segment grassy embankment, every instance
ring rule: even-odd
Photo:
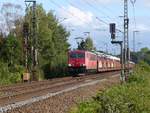
[[[77,107],[72,109],[71,113],[150,113],[150,67],[149,65],[142,62],[136,66],[133,72],[129,78],[129,80],[126,84],[120,85],[115,86],[97,94],[97,96],[93,97],[93,99],[87,102],[80,103]]]

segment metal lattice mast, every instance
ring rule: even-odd
[[[37,52],[38,54],[37,49],[37,27],[36,12],[36,0],[26,0],[25,2],[33,3],[32,8],[32,21],[31,36],[31,54],[32,64],[31,68],[32,72],[32,79],[34,79],[37,66],[38,63],[37,58]]]
[[[25,18],[23,26],[23,37],[24,35],[23,41],[24,49],[23,47],[24,52],[24,56],[25,60],[24,58],[25,62],[26,72],[29,72],[29,61],[28,63],[29,53],[30,53],[29,50],[29,42],[28,44],[29,38],[29,24],[27,20],[27,15],[28,7],[26,3],[26,8],[25,12],[26,12]]]
[[[36,33],[37,29],[36,20],[36,1],[33,1],[33,10],[32,8],[33,12],[32,23],[33,31],[33,35],[32,33],[33,37],[33,45],[32,43],[33,47],[33,66],[36,66],[37,64],[37,37]]]
[[[128,62],[130,58],[129,55],[130,57],[129,48],[129,40],[128,31],[129,25],[128,10],[128,0],[124,0],[124,57],[125,71],[125,77],[127,77],[128,71],[128,65],[129,67]]]

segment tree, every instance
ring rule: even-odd
[[[69,47],[68,38],[70,34],[61,24],[59,24],[58,20],[54,14],[50,11],[48,13],[43,9],[42,5],[37,5],[36,10],[37,25],[38,25],[36,34],[37,38],[38,46],[37,45],[38,51],[38,57],[39,65],[37,69],[39,71],[44,72],[45,77],[48,78],[53,77],[51,76],[55,77],[58,75],[62,76],[65,72],[66,74],[67,62],[67,54]],[[31,51],[31,44],[35,44],[33,43],[32,42],[32,12],[30,7],[25,17],[11,19],[10,20],[9,15],[5,15],[6,13],[10,11],[6,9],[11,7],[15,5],[7,4],[3,9],[3,16],[6,16],[6,20],[9,28],[9,31],[4,31],[9,33],[8,34],[4,39],[3,35],[0,35],[0,61],[5,64],[7,65],[8,69],[11,73],[20,72],[17,70],[21,69],[22,71],[22,68],[17,69],[19,68],[17,67],[23,67],[23,65],[25,69],[25,62],[23,62],[25,58],[23,55],[24,44],[23,43],[24,38],[22,30],[23,28],[23,23],[26,22],[29,24],[29,36],[28,49],[30,53]],[[30,63],[31,59],[29,56],[29,61]],[[30,66],[31,68],[31,62],[30,64],[29,62]],[[21,75],[21,74],[22,73],[18,74]]]
[[[16,37],[15,37],[12,35],[7,35],[9,36],[5,38],[3,44],[1,46],[1,52],[0,56],[1,54],[1,59],[10,65],[20,64],[21,60],[20,62],[21,58],[21,55],[20,57],[21,53],[21,46],[19,42]]]
[[[79,43],[78,44],[78,49],[81,50],[86,50],[86,44],[84,40],[83,40]]]
[[[3,16],[4,20],[3,23],[6,23],[2,26],[4,27],[5,26],[7,30],[4,32],[13,32],[11,31],[15,28],[15,24],[14,26],[16,20],[19,20],[22,16],[21,17],[22,11],[22,7],[19,5],[10,3],[6,3],[2,5],[1,12]]]
[[[145,47],[146,48],[142,48],[140,51],[143,53],[145,53],[149,51],[149,48]]]
[[[86,41],[82,40],[78,45],[78,49],[81,50],[86,50],[90,51],[95,50],[94,43],[93,45],[93,40],[89,37],[88,37],[84,40]]]
[[[90,51],[93,50],[94,50],[94,46],[93,41],[90,37],[87,37],[85,41],[85,49]]]
[[[150,63],[150,50],[147,48],[142,48],[140,51],[136,52],[131,52],[131,57],[132,61],[136,62],[134,63],[139,63],[140,61],[144,61],[148,63],[149,65]]]
[[[42,5],[37,5],[36,11],[38,28],[37,31],[38,49],[39,68],[44,69],[44,70],[46,77],[50,77],[51,74],[55,75],[61,73],[59,72],[62,68],[66,68],[67,64],[67,54],[69,47],[69,45],[67,41],[69,36],[69,32],[67,32],[65,28],[60,24],[59,24],[58,20],[54,14],[50,11],[47,14],[46,12],[43,8]],[[29,10],[27,13],[26,17],[26,21],[27,19],[31,29],[32,32],[32,24],[30,20],[31,20],[32,16],[32,11]],[[30,39],[32,39],[32,36],[30,36]]]

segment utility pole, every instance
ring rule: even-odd
[[[33,1],[33,10],[32,8],[33,12],[32,22],[33,32],[33,65],[34,67],[38,64],[37,59],[37,37],[36,33],[37,29],[36,16],[36,1]]]
[[[105,51],[108,55],[108,44],[105,42],[103,43],[105,48]]]
[[[37,30],[36,14],[36,0],[26,0],[25,3],[29,2],[27,3],[33,3],[32,8],[32,21],[31,36],[31,54],[32,64],[31,68],[32,74],[32,79],[34,79],[35,75],[38,62],[37,57],[38,53],[37,46],[37,35],[36,34],[38,33],[36,32]]]
[[[30,23],[26,22],[26,18],[23,26],[24,43],[24,47],[25,61],[25,65],[27,73],[29,70],[28,58],[29,56],[29,48],[28,50],[29,46],[28,48],[29,44],[28,46],[29,34],[29,24]]]
[[[132,5],[133,5],[133,21],[134,25],[133,36],[133,52],[137,51],[134,49],[136,49],[135,44],[136,46],[135,41],[135,36],[137,32],[140,32],[136,30],[136,24],[135,11],[135,6],[136,0],[130,0]]]
[[[25,72],[23,74],[23,79],[22,77],[23,81],[29,81],[30,79],[30,73],[31,71],[29,61],[29,57],[31,57],[30,52],[30,48],[29,44],[30,46],[29,41],[30,33],[29,26],[29,22],[27,20],[27,15],[28,7],[26,3],[26,8],[25,13],[26,11],[25,18],[23,25],[23,37],[24,35],[23,40],[23,47],[24,45],[23,49],[24,55],[25,60],[24,58],[25,64],[24,62],[25,68]]]
[[[134,43],[136,43],[135,39],[136,37],[136,33],[140,32],[136,30],[137,31],[133,31],[133,52],[137,51],[136,50],[136,44]]]
[[[133,7],[133,19],[134,27],[136,30],[136,24],[135,11],[135,6],[136,0],[130,0]]]
[[[125,78],[126,80],[129,72],[129,65],[130,55],[129,42],[129,38],[128,33],[129,25],[128,10],[128,0],[124,0],[124,60],[125,74]]]

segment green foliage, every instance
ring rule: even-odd
[[[99,109],[101,109],[98,102],[94,101],[89,102],[82,103],[78,106],[78,110],[77,108],[73,108],[71,112],[72,113],[95,113],[99,112]]]
[[[140,63],[135,66],[134,70],[131,74],[128,81],[130,83],[134,82],[139,83],[146,83],[147,81],[148,79],[149,81],[148,77],[150,76],[148,76],[150,71],[150,67],[149,64],[146,63],[142,61]]]
[[[148,62],[146,63],[150,64],[150,52],[149,48],[142,48],[140,51],[136,52],[131,52],[131,58],[135,63],[139,63],[141,61]]]
[[[79,43],[78,48],[80,50],[86,50],[90,51],[95,50],[94,43],[93,45],[93,40],[89,37],[87,37],[85,41],[83,40]]]
[[[36,9],[37,27],[36,35],[37,37],[38,61],[39,61],[35,71],[35,77],[34,75],[35,80],[41,80],[45,78],[59,77],[64,76],[67,74],[67,53],[70,45],[68,43],[69,32],[60,24],[59,23],[57,18],[56,17],[51,11],[47,12],[43,9],[42,5],[37,5]],[[0,33],[0,60],[3,62],[0,62],[4,65],[1,69],[0,74],[3,79],[0,80],[0,84],[8,83],[13,83],[20,82],[21,80],[21,75],[25,69],[25,54],[24,49],[25,45],[23,44],[24,38],[22,30],[22,26],[24,22],[28,22],[29,24],[29,38],[28,47],[29,53],[27,54],[31,53],[31,48],[33,44],[32,31],[33,33],[32,24],[32,12],[30,7],[28,11],[27,10],[27,15],[21,18],[14,21],[13,20],[13,25],[14,25],[13,29],[10,29],[10,32],[8,36],[4,37]],[[32,69],[31,71],[32,62],[31,55],[29,55],[28,58],[28,64],[29,70],[31,73]]]
[[[38,7],[37,5],[38,21],[38,31],[37,33],[38,37],[38,41],[39,59],[39,67],[44,70],[43,71],[46,78],[49,78],[59,76],[57,75],[62,76],[65,74],[66,74],[67,62],[67,54],[69,46],[70,46],[67,41],[69,36],[69,34],[63,26],[59,24],[59,23],[56,17],[50,12],[46,13],[40,4]]]
[[[21,77],[23,73],[23,67],[19,66],[12,67],[8,67],[8,64],[6,63],[0,62],[1,67],[0,70],[0,79],[1,77],[0,81],[0,85],[4,84],[8,84],[20,82],[21,81]]]
[[[145,53],[149,51],[149,48],[145,47],[146,48],[142,48],[141,50],[144,54]]]
[[[93,100],[88,102],[82,103],[79,105],[78,109],[76,108],[73,113],[81,113],[86,110],[86,113],[149,113],[150,111],[150,87],[150,66],[147,64],[143,62],[142,62],[136,66],[134,70],[134,71],[129,78],[129,80],[126,84],[115,86],[105,91],[101,92],[95,97],[94,96]],[[92,109],[94,111],[89,111]]]
[[[94,49],[94,47],[93,40],[89,37],[87,38],[86,38],[85,42],[85,46],[86,50],[89,50],[90,51]]]
[[[14,35],[8,35],[7,37],[3,38],[2,39],[0,46],[0,66],[1,64],[0,73],[0,84],[7,84],[16,83],[21,81],[21,77],[23,73],[23,66],[21,66],[22,62],[22,51],[21,46],[22,46],[20,41],[18,37],[17,39]]]
[[[2,60],[6,62],[10,65],[15,64],[19,64],[21,61],[21,52],[22,54],[21,49],[21,45],[18,40],[17,38],[12,35],[8,35],[4,40],[3,44],[1,46],[1,50],[0,55]]]

